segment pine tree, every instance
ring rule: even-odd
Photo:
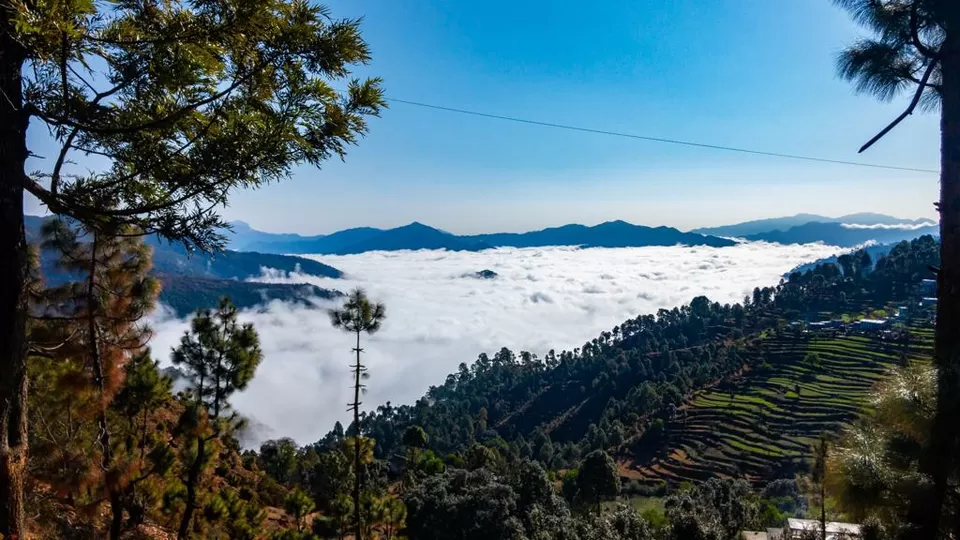
[[[192,321],[190,330],[184,333],[179,346],[172,354],[173,363],[184,371],[189,381],[189,400],[183,421],[191,428],[187,433],[193,433],[190,456],[185,479],[186,495],[185,508],[178,529],[178,540],[189,538],[192,519],[198,506],[198,488],[204,468],[215,456],[208,454],[209,443],[218,442],[225,431],[232,430],[238,417],[230,409],[229,399],[235,391],[244,389],[253,377],[256,369],[262,359],[258,335],[252,325],[238,323],[236,307],[227,299],[223,298],[216,311],[200,310]]]
[[[312,498],[298,487],[290,491],[284,501],[284,510],[294,518],[296,525],[296,531],[301,534],[303,531],[304,520],[307,515],[314,510],[315,506]]]
[[[159,502],[162,489],[164,485],[163,478],[172,466],[174,458],[169,447],[169,432],[158,428],[156,417],[158,411],[164,410],[172,400],[172,380],[161,373],[158,362],[151,358],[149,349],[145,349],[131,359],[124,367],[124,384],[114,399],[112,406],[123,442],[122,447],[130,478],[126,485],[125,503],[132,525],[140,523],[148,510]]]
[[[204,508],[205,517],[211,522],[218,523],[225,534],[215,537],[233,540],[253,540],[257,538],[262,538],[262,524],[266,516],[255,502],[244,500],[231,489],[223,489],[208,501]]]
[[[334,499],[329,513],[334,521],[337,531],[339,540],[343,540],[346,536],[349,529],[349,523],[351,514],[355,514],[354,502],[352,498],[344,495],[339,495]]]
[[[401,484],[401,488],[405,490],[415,484],[417,477],[417,468],[424,449],[428,445],[429,437],[422,427],[415,425],[407,428],[403,436],[402,442],[406,448],[405,463],[405,468]]]
[[[407,512],[406,507],[401,500],[392,495],[388,495],[380,501],[380,510],[379,514],[380,518],[382,536],[384,540],[390,540],[396,537],[399,531],[404,528]]]
[[[939,534],[951,474],[955,471],[960,432],[960,336],[956,329],[960,326],[960,3],[953,0],[835,0],[837,4],[848,10],[856,21],[868,28],[875,36],[859,40],[840,55],[838,65],[840,76],[854,82],[858,91],[871,93],[886,102],[908,91],[912,96],[909,106],[897,119],[861,148],[862,153],[915,111],[917,107],[940,111],[941,141],[940,199],[936,206],[940,216],[940,266],[937,270],[938,299],[934,349],[935,362],[939,370],[938,412],[932,430],[931,447],[924,458],[921,469],[930,479],[932,487],[913,496],[910,520],[914,530],[907,535],[911,538],[930,539]],[[870,258],[864,253],[855,264],[860,268],[870,267]]]
[[[52,220],[43,227],[43,249],[56,253],[59,267],[73,278],[61,285],[44,291],[36,318],[44,329],[35,333],[42,349],[45,341],[58,341],[51,349],[55,357],[79,362],[84,382],[94,393],[87,408],[80,413],[96,423],[96,451],[99,455],[98,468],[84,484],[106,492],[111,510],[109,538],[117,540],[122,532],[124,510],[123,498],[129,475],[125,464],[116,459],[117,446],[108,417],[109,406],[123,383],[124,366],[128,359],[144,348],[152,333],[141,321],[154,306],[159,287],[158,281],[147,275],[151,265],[151,250],[141,241],[134,230],[122,228],[109,237],[98,231],[86,231],[71,227],[61,220]]]
[[[108,233],[127,224],[204,249],[216,249],[223,242],[216,232],[224,223],[213,209],[223,206],[234,189],[254,188],[287,177],[297,163],[319,166],[332,157],[341,158],[366,130],[366,119],[385,106],[379,81],[351,78],[352,67],[370,61],[369,48],[360,35],[359,21],[338,19],[313,2],[278,0],[212,0],[201,2],[94,2],[89,0],[54,2],[0,0],[0,225],[0,403],[0,534],[24,536],[23,483],[28,449],[26,343],[29,255],[24,229],[24,192],[32,194],[52,213],[76,219],[89,228]],[[28,125],[56,140],[43,142],[26,134]],[[49,157],[31,164],[37,171],[27,171],[26,160],[32,151]],[[73,168],[69,164],[92,154],[98,159]]]
[[[354,376],[354,401],[348,404],[348,410],[354,413],[354,441],[360,441],[362,436],[360,413],[360,393],[365,389],[360,380],[368,378],[367,368],[361,363],[361,354],[363,350],[360,346],[360,338],[362,333],[372,334],[379,330],[385,317],[385,306],[381,303],[372,303],[361,288],[357,288],[348,295],[347,300],[341,308],[330,311],[332,326],[356,335],[356,345],[353,351],[356,355],[355,363],[352,367]],[[357,540],[362,540],[361,505],[362,478],[361,459],[361,444],[353,444],[354,454],[355,480],[353,498],[354,502],[354,514]]]
[[[605,452],[601,450],[595,450],[586,456],[577,473],[576,485],[579,491],[579,495],[585,502],[594,503],[597,513],[601,513],[601,502],[619,495],[621,488],[620,480],[616,465],[612,458]]]
[[[919,460],[930,441],[931,429],[937,408],[937,370],[930,365],[920,363],[898,368],[877,388],[875,398],[871,404],[873,412],[848,430],[835,448],[829,461],[829,473],[828,483],[842,510],[856,521],[863,521],[872,515],[878,517],[892,530],[902,528],[902,518],[907,517],[911,499],[916,496],[922,477],[919,473]],[[949,494],[951,500],[960,500],[960,487],[954,484]],[[960,532],[960,523],[954,519],[954,537]]]

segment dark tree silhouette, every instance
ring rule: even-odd
[[[356,20],[338,20],[316,3],[279,0],[213,0],[196,3],[168,2],[44,2],[0,0],[0,249],[0,436],[0,534],[24,536],[23,478],[27,455],[26,319],[29,254],[24,231],[23,200],[26,191],[41,201],[51,212],[75,218],[89,228],[107,233],[126,224],[209,250],[221,245],[216,230],[224,224],[212,209],[225,203],[233,189],[254,187],[286,177],[296,163],[319,165],[332,157],[341,157],[366,129],[365,118],[378,113],[384,102],[378,80],[348,80],[351,66],[368,62],[370,56]],[[36,164],[40,171],[28,174],[25,162],[32,150],[27,140],[27,124],[53,137],[59,147]],[[92,171],[70,165],[77,155],[96,155],[103,165]],[[347,88],[343,93],[333,89],[332,80]]]
[[[814,460],[812,470],[812,479],[816,486],[818,503],[820,507],[820,513],[819,520],[821,532],[821,538],[826,539],[826,525],[827,521],[826,514],[827,497],[826,492],[827,478],[827,465],[829,450],[829,444],[825,435],[821,435],[818,441],[814,444],[813,453]]]
[[[619,495],[621,487],[620,480],[616,465],[612,458],[605,452],[601,450],[595,450],[586,456],[579,469],[576,481],[580,496],[585,502],[593,503],[598,514],[601,510],[601,501],[614,498]]]
[[[277,440],[269,440],[260,445],[259,459],[262,469],[276,480],[282,484],[288,484],[296,469],[298,456],[296,442],[289,438],[284,438]]]
[[[373,334],[379,330],[385,317],[385,305],[371,302],[363,290],[358,287],[349,294],[345,303],[339,308],[330,311],[331,322],[334,327],[356,335],[356,345],[353,351],[356,355],[356,361],[352,367],[354,375],[354,401],[348,405],[348,410],[354,413],[354,440],[353,438],[355,480],[353,497],[354,501],[354,518],[356,522],[356,539],[362,540],[361,507],[360,503],[362,484],[361,442],[360,395],[364,387],[360,380],[368,378],[367,368],[361,363],[361,354],[363,350],[360,346],[361,333]]]
[[[937,535],[945,503],[948,480],[957,449],[958,423],[956,419],[960,413],[960,320],[960,3],[950,0],[835,0],[838,4],[849,11],[856,21],[871,29],[876,37],[860,40],[840,55],[838,65],[841,76],[854,82],[858,91],[872,93],[882,100],[890,100],[910,89],[914,95],[906,111],[862,148],[861,152],[875,143],[917,108],[940,109],[941,129],[941,190],[939,202],[941,245],[941,264],[938,270],[938,306],[934,350],[936,364],[940,371],[938,413],[934,423],[930,449],[923,461],[922,472],[930,477],[933,485],[915,496],[910,517],[917,538],[932,538]]]
[[[406,448],[405,459],[405,468],[401,484],[402,489],[406,489],[411,486],[416,482],[416,469],[424,448],[426,447],[429,441],[429,437],[422,427],[418,426],[409,426],[404,433],[402,441]]]

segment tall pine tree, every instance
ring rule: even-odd
[[[143,349],[152,333],[142,320],[154,306],[159,288],[158,281],[147,275],[151,265],[151,251],[130,227],[119,228],[112,236],[95,230],[84,230],[69,226],[63,220],[53,220],[43,225],[43,250],[56,254],[59,268],[67,277],[63,283],[44,291],[35,316],[41,327],[35,334],[38,341],[59,342],[49,348],[57,359],[75,364],[80,370],[71,375],[82,378],[77,383],[91,392],[92,397],[78,414],[96,425],[95,447],[91,453],[99,462],[84,483],[94,490],[101,490],[110,503],[111,513],[109,537],[114,540],[121,535],[124,512],[123,494],[128,475],[116,458],[117,442],[113,439],[112,426],[108,419],[108,409],[123,382],[125,362]]]
[[[362,478],[362,435],[360,413],[360,395],[365,387],[360,380],[368,378],[367,368],[361,362],[361,354],[363,350],[360,346],[361,333],[373,334],[379,330],[386,316],[384,303],[372,303],[363,290],[358,287],[348,295],[347,300],[341,307],[330,311],[331,322],[334,327],[356,335],[356,345],[352,350],[356,356],[352,368],[354,376],[354,400],[348,406],[348,410],[354,413],[354,430],[353,443],[355,475],[353,496],[354,504],[354,515],[357,540],[362,540],[361,504]]]
[[[161,428],[164,423],[157,417],[172,401],[172,380],[161,373],[158,362],[152,359],[149,349],[145,349],[130,359],[124,367],[124,384],[114,399],[112,405],[119,441],[120,458],[124,459],[127,480],[124,484],[124,505],[128,513],[131,525],[138,525],[143,519],[148,511],[159,503],[165,486],[164,477],[173,465],[174,458],[169,447],[170,437],[169,431]]]
[[[929,479],[932,486],[914,495],[910,515],[913,530],[907,534],[907,538],[928,539],[939,535],[946,505],[951,474],[956,470],[960,435],[960,338],[960,233],[960,3],[955,0],[834,0],[872,33],[871,37],[859,40],[840,55],[838,65],[841,76],[854,82],[858,91],[871,93],[886,102],[908,91],[912,98],[906,110],[859,151],[866,150],[919,108],[940,111],[940,196],[936,206],[940,216],[940,266],[937,270],[938,300],[934,350],[935,362],[939,370],[938,412],[932,427],[931,445],[922,462],[921,470]],[[869,255],[859,266],[869,266]]]

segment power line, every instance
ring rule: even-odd
[[[387,101],[425,108],[474,116],[565,130],[597,134],[661,143],[763,156],[823,163],[932,174],[939,174],[939,170],[877,164],[833,159],[776,152],[771,152],[673,139],[640,135],[548,122],[539,121],[508,116],[499,115],[396,98],[387,98]]]

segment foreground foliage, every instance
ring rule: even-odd
[[[198,2],[95,2],[91,0],[44,2],[1,0],[0,7],[0,207],[0,325],[0,535],[24,535],[24,482],[28,444],[27,325],[30,256],[24,232],[24,196],[31,193],[53,214],[74,219],[87,229],[106,236],[123,235],[128,226],[207,250],[223,246],[217,231],[224,224],[214,209],[226,204],[230,192],[284,179],[298,163],[319,166],[332,157],[343,158],[347,148],[366,132],[368,118],[385,105],[378,80],[349,79],[351,67],[371,59],[356,20],[337,20],[323,7],[300,0],[217,0]],[[50,153],[28,144],[27,125],[51,135],[55,146]],[[29,154],[46,153],[32,172],[25,168]],[[88,170],[74,165],[78,156],[95,156]]]

